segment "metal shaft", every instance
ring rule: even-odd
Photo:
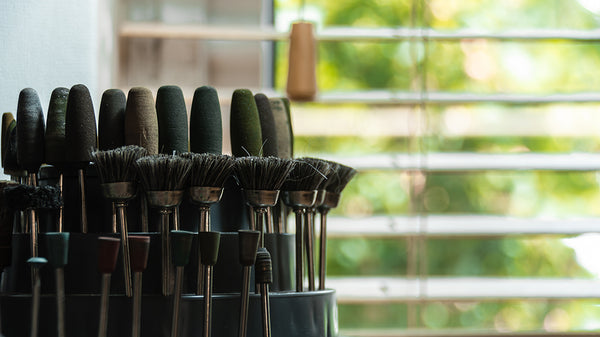
[[[58,218],[57,231],[59,232],[63,232],[64,228],[63,229],[64,223],[64,207],[65,206],[61,205],[58,210],[59,214],[58,213]],[[58,184],[61,196],[63,196],[63,193],[64,175],[62,171],[59,173],[59,177]]]
[[[173,209],[172,213],[173,221],[173,230],[180,230],[180,221],[179,210],[179,206],[175,206]]]
[[[86,206],[85,182],[84,170],[79,168],[78,172],[80,192],[81,202],[81,232],[83,233],[87,233],[88,231],[87,213]]]
[[[240,294],[240,317],[239,322],[238,337],[246,337],[247,333],[248,309],[249,300],[250,282],[250,276],[251,266],[244,266],[243,271],[242,290]]]
[[[129,246],[127,221],[126,214],[126,204],[122,203],[113,203],[113,206],[117,208],[118,213],[118,217],[120,225],[121,237],[121,244],[123,263],[123,268],[125,291],[127,297],[132,297],[132,287],[131,264]]]
[[[197,256],[198,260],[197,271],[198,271],[197,278],[196,295],[204,295],[203,291],[204,287],[203,284],[205,279],[203,266],[201,262],[201,248],[199,243],[197,246]],[[199,226],[199,231],[210,231],[210,227],[209,214],[210,207],[203,206],[199,208],[200,221]]]
[[[304,217],[306,221],[305,226],[305,244],[307,261],[308,277],[308,287],[309,291],[315,291],[315,274],[314,251],[314,234],[313,217],[314,213],[308,210]]]
[[[37,337],[38,333],[39,315],[39,311],[41,291],[41,282],[39,277],[39,273],[37,271],[37,267],[32,268],[32,273],[35,269],[35,274],[36,276],[33,283],[32,294],[32,301],[31,322],[30,337]]]
[[[212,274],[212,266],[208,265],[204,267],[204,273],[205,277],[204,284],[204,318],[203,337],[211,337],[212,309],[212,287],[213,283]]]
[[[64,277],[64,268],[56,268],[55,272],[56,286],[56,292],[57,314],[57,337],[65,337],[65,300]]]
[[[116,228],[118,227],[117,222],[118,222],[117,217],[117,212],[115,203],[113,201],[112,206],[112,215],[111,232],[113,233],[117,233],[118,229]]]
[[[175,290],[173,298],[172,322],[171,329],[171,337],[178,337],[179,317],[179,312],[182,292],[183,276],[184,270],[184,266],[177,266],[176,271]]]
[[[142,280],[142,272],[134,272],[134,288],[133,297],[132,320],[132,337],[140,337],[141,329],[141,314]]]
[[[268,291],[269,284],[264,283],[260,285],[261,301],[262,321],[263,333],[263,337],[270,337],[271,335],[270,309],[269,289]]]
[[[141,194],[143,195],[140,195],[140,209],[141,219],[140,218],[141,225],[141,231],[144,232],[149,232],[149,226],[148,211],[149,213],[147,198],[145,194]]]
[[[272,216],[271,207],[267,207],[265,217],[266,215],[266,232],[269,233],[273,233],[274,231],[273,219]]]
[[[99,322],[98,337],[107,337],[108,316],[109,298],[110,287],[111,273],[102,273],[102,287],[101,294],[100,311]]]
[[[296,267],[295,271],[296,275],[296,292],[303,292],[304,265],[303,267],[303,246],[304,248],[303,239],[303,215],[304,211],[301,209],[295,209],[296,221],[296,232],[295,236],[296,242],[295,241],[296,246],[295,249]]]
[[[167,296],[171,294],[170,288],[171,279],[170,275],[171,271],[171,263],[170,240],[170,235],[169,216],[171,212],[168,208],[164,208],[160,210],[161,218],[160,228],[162,241],[161,245],[162,255],[162,292],[163,296]]]
[[[321,226],[320,235],[320,250],[319,257],[320,261],[319,268],[319,290],[325,290],[326,270],[326,260],[327,226],[327,211],[320,211],[320,222]]]

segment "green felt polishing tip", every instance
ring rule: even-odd
[[[217,262],[220,242],[220,233],[213,231],[208,231],[204,232],[198,232],[198,241],[200,245],[201,263],[204,265],[214,266]]]
[[[177,267],[184,266],[188,264],[190,255],[192,242],[194,237],[195,233],[187,231],[176,230],[172,230],[170,234],[171,238],[172,254],[173,264]]]
[[[205,153],[222,154],[222,149],[223,138],[222,131],[222,118],[219,98],[216,89],[210,86],[203,86],[196,89],[193,97],[190,115],[190,151],[196,153]]]
[[[170,154],[174,152],[179,153],[183,153],[188,151],[188,123],[186,106],[184,96],[182,90],[177,86],[169,85],[171,86],[163,86],[158,89],[156,100],[156,108],[158,121],[159,139],[159,147],[160,153]]]
[[[262,152],[262,137],[259,114],[254,97],[251,91],[247,89],[236,89],[232,96],[230,119],[230,128],[232,153],[235,157],[250,156],[261,156]]]
[[[49,232],[45,234],[47,253],[47,257],[48,261],[53,268],[61,268],[65,266],[68,262],[68,258],[69,242],[70,233],[66,232]]]

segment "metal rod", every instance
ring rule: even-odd
[[[173,223],[173,230],[180,230],[179,211],[179,206],[175,206],[173,209],[172,213]]]
[[[203,266],[201,262],[201,247],[198,241],[197,248],[197,256],[198,260],[197,271],[198,271],[197,276],[196,295],[203,295],[204,283],[205,278],[204,274],[204,270]],[[199,231],[210,231],[209,213],[210,207],[205,206],[201,206],[199,209],[200,220],[199,227]]]
[[[132,322],[132,337],[140,337],[141,329],[141,314],[142,280],[142,272],[134,272],[133,278],[134,286],[133,299]]]
[[[126,203],[113,203],[113,207],[117,208],[120,226],[121,236],[121,244],[123,263],[124,284],[125,288],[125,292],[127,297],[132,297],[132,287],[131,264],[129,246],[128,233],[126,213]]]
[[[32,267],[32,273],[35,269],[35,277],[32,290],[32,303],[31,322],[30,337],[37,337],[38,333],[39,316],[39,312],[41,291],[41,283],[39,275],[37,271],[38,267]]]
[[[267,207],[265,217],[266,215],[266,232],[269,233],[273,233],[274,231],[273,217],[272,216],[271,207]]]
[[[295,236],[296,242],[296,271],[295,269],[296,277],[296,292],[303,292],[303,280],[304,276],[303,257],[303,216],[304,210],[300,209],[295,209],[294,211],[296,215],[296,232]]]
[[[240,317],[239,322],[238,337],[246,337],[247,333],[248,314],[249,300],[250,282],[250,278],[251,266],[244,266],[243,271],[242,290],[240,296]]]
[[[212,315],[212,289],[213,285],[212,272],[213,268],[209,264],[204,267],[204,273],[205,277],[204,284],[204,318],[203,337],[211,337]]]
[[[307,210],[304,217],[305,221],[305,244],[307,261],[308,275],[308,287],[309,291],[315,291],[315,273],[314,250],[314,233],[313,218],[314,212]]]
[[[147,198],[145,194],[141,194],[140,196],[140,200],[141,226],[141,231],[144,232],[149,232],[149,226],[148,211],[149,213]]]
[[[184,266],[177,266],[176,271],[175,290],[173,298],[172,324],[171,327],[171,337],[178,337],[179,317],[179,313],[182,291]]]
[[[58,218],[57,231],[59,232],[63,232],[64,228],[64,205],[60,204],[58,211]],[[63,196],[63,192],[64,176],[63,172],[59,172],[59,177],[58,184],[61,196],[62,198]]]
[[[269,283],[262,283],[260,286],[261,299],[262,321],[263,333],[263,337],[270,337],[271,335],[270,309],[269,290],[268,291]]]
[[[167,296],[171,294],[170,288],[171,279],[170,275],[171,271],[171,263],[170,240],[170,232],[169,219],[171,211],[169,208],[162,208],[160,211],[160,215],[161,220],[160,227],[162,242],[161,241],[162,259],[162,292],[163,296]]]
[[[64,277],[64,268],[56,268],[55,272],[56,286],[56,292],[57,314],[57,337],[65,337],[65,300]]]
[[[118,229],[117,230],[118,225],[117,224],[117,212],[115,202],[112,202],[112,207],[111,232],[113,233],[117,233]]]
[[[110,289],[111,273],[102,273],[102,287],[101,294],[100,311],[99,322],[98,337],[106,337],[107,335],[108,318],[109,296]]]
[[[87,233],[88,231],[87,213],[86,206],[85,183],[84,169],[79,169],[78,172],[80,192],[81,202],[81,232],[83,233]]]
[[[321,228],[320,233],[320,250],[319,257],[320,261],[319,266],[319,290],[325,290],[326,268],[326,250],[327,244],[326,246],[327,236],[327,211],[320,211],[320,224]]]

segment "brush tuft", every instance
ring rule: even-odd
[[[332,166],[332,170],[330,178],[326,182],[323,187],[329,192],[337,194],[340,194],[344,189],[351,179],[355,176],[357,172],[354,168],[346,166],[342,164],[334,162],[329,162]]]
[[[4,196],[7,207],[12,210],[43,209],[56,209],[63,205],[62,199],[60,191],[57,187],[51,186],[47,186],[35,187],[30,185],[18,184],[6,186],[4,189]]]
[[[321,183],[315,188],[318,190],[324,189],[329,179],[333,173],[334,165],[333,167],[332,162],[322,159],[309,157],[305,157],[300,159],[308,163],[321,175],[322,179]]]
[[[239,185],[244,189],[249,190],[268,190],[272,191],[280,189],[296,163],[293,160],[274,157],[260,157],[250,156],[248,157],[235,158],[234,173]]]
[[[177,155],[158,154],[147,156],[137,159],[135,165],[142,184],[147,191],[174,191],[184,189],[188,181],[189,174],[191,169],[191,160]]]
[[[309,191],[318,189],[326,178],[325,172],[329,170],[329,164],[324,161],[318,161],[311,158],[303,158],[294,160],[296,164],[283,185],[283,189],[289,191]]]
[[[92,159],[96,164],[100,180],[102,184],[120,182],[131,182],[136,180],[137,171],[134,165],[136,160],[148,154],[147,150],[141,146],[133,145],[129,145],[110,150],[92,151]]]
[[[232,174],[235,161],[230,155],[221,155],[209,153],[203,153],[201,154],[188,152],[181,155],[183,157],[191,160],[190,182],[190,186],[211,187],[223,187],[226,181]]]

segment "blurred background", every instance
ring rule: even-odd
[[[147,86],[155,92],[161,85],[178,84],[187,96],[188,111],[194,89],[205,84],[217,87],[222,103],[224,138],[228,139],[229,100],[234,89],[246,88],[272,96],[284,96],[287,74],[289,28],[292,22],[303,20],[314,22],[318,44],[318,97],[311,103],[292,102],[296,157],[312,156],[335,160],[360,170],[344,192],[341,203],[329,219],[328,285],[338,291],[339,328],[345,336],[375,336],[507,334],[581,335],[600,331],[600,235],[598,172],[600,168],[600,2],[593,0],[209,0],[44,0],[0,3],[0,110],[15,113],[19,91],[28,86],[37,90],[45,108],[53,88],[83,83],[89,87],[96,107],[105,88]]]

